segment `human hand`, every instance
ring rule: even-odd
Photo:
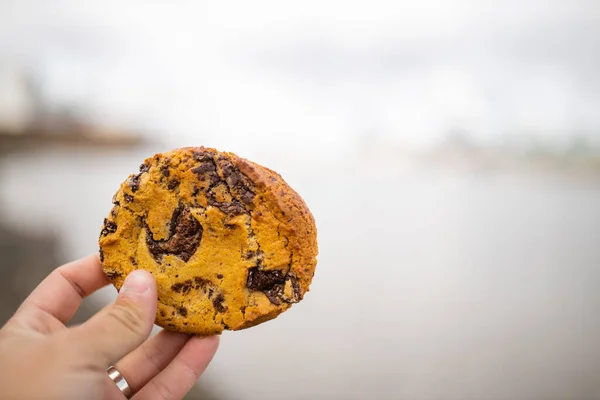
[[[142,270],[132,272],[127,278],[115,302],[105,308],[81,325],[69,329],[65,326],[80,306],[82,299],[110,283],[101,268],[98,256],[94,255],[57,268],[37,287],[0,331],[0,399],[97,399],[108,400],[125,398],[105,370],[112,365],[125,377],[137,400],[181,399],[190,390],[210,362],[218,347],[218,336],[201,338],[173,332],[163,331],[148,339],[154,321],[157,304],[156,282],[151,274]]]

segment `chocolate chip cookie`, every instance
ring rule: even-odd
[[[179,149],[149,158],[141,165],[139,173],[132,175],[122,184],[113,199],[113,208],[104,222],[99,241],[103,270],[119,290],[126,276],[134,269],[145,269],[155,276],[158,287],[158,305],[156,323],[168,330],[205,335],[247,328],[274,318],[301,300],[308,290],[316,267],[317,245],[315,221],[304,201],[276,172],[232,154],[202,147]]]

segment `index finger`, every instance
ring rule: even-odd
[[[84,298],[110,283],[109,278],[103,273],[98,253],[67,264],[57,268],[47,277],[43,280],[24,302],[17,313],[24,309],[36,308],[51,315],[64,323],[68,322],[76,312]]]

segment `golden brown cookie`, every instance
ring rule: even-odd
[[[103,269],[118,290],[131,270],[144,269],[155,275],[158,287],[158,305],[156,323],[169,330],[206,335],[247,328],[274,318],[302,299],[308,289],[315,270],[317,251],[316,229],[313,217],[303,200],[277,173],[233,154],[202,147],[179,149],[149,158],[141,165],[139,174],[129,176],[112,200],[114,205],[104,224],[99,241]]]

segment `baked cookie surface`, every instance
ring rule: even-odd
[[[119,290],[126,276],[135,269],[146,269],[156,277],[158,291],[157,324],[168,330],[205,335],[247,328],[274,318],[302,299],[308,290],[316,266],[317,246],[316,229],[313,217],[303,200],[277,173],[233,154],[202,147],[180,149],[150,157],[141,165],[140,172],[124,181],[113,199],[113,208],[104,222],[99,241],[103,270]]]

